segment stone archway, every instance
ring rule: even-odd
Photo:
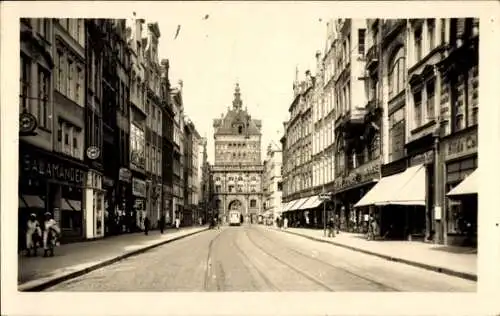
[[[228,204],[228,210],[230,211],[234,210],[242,212],[243,210],[243,205],[241,201],[237,199],[236,199],[232,201]]]

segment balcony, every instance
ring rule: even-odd
[[[347,112],[336,120],[335,124],[335,128],[345,131],[348,131],[352,129],[355,129],[365,124],[365,116],[367,113],[367,109],[363,107],[354,107],[353,109]]]
[[[379,62],[379,53],[378,44],[374,43],[369,49],[366,54],[366,62],[365,66],[366,68],[369,72],[373,72],[377,67]]]
[[[365,109],[366,109],[365,120],[365,122],[373,122],[377,120],[381,116],[382,112],[382,105],[381,101],[375,98],[373,98],[367,102]]]

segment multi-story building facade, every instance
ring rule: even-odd
[[[441,19],[437,21],[436,34],[444,34],[446,49],[441,60],[437,65],[436,80],[436,97],[434,101],[439,107],[439,111],[435,111],[437,118],[437,126],[441,128],[439,132],[440,139],[436,143],[439,159],[441,163],[437,165],[435,173],[444,177],[437,177],[436,183],[435,202],[436,215],[434,219],[439,242],[458,245],[477,245],[477,228],[478,204],[477,195],[479,182],[472,179],[477,178],[478,140],[478,116],[479,106],[478,99],[479,69],[478,62],[479,18],[460,18],[458,19]],[[432,98],[426,97],[431,103]]]
[[[85,31],[86,35],[85,50],[86,60],[85,83],[86,91],[85,122],[86,126],[85,133],[85,160],[89,167],[89,171],[87,175],[85,189],[86,233],[87,238],[98,238],[104,236],[104,212],[105,212],[103,179],[104,173],[104,157],[103,153],[104,143],[104,128],[103,121],[104,107],[103,90],[107,83],[103,78],[105,56],[112,48],[106,44],[107,33],[111,27],[111,20],[99,19],[85,19]]]
[[[377,102],[381,102],[383,110],[383,153],[382,180],[356,204],[360,207],[376,204],[376,217],[380,223],[380,235],[393,238],[420,238],[439,243],[476,245],[477,236],[477,187],[463,192],[465,183],[477,167],[477,121],[478,105],[477,101],[478,73],[477,55],[478,21],[473,19],[416,19],[412,20],[370,20],[368,25],[379,32],[379,46],[379,58],[374,58],[368,50],[368,58],[373,68],[377,67],[381,85],[378,89]]]
[[[273,224],[277,218],[281,217],[282,209],[282,179],[281,175],[282,169],[282,150],[273,142],[268,145],[266,157],[264,163],[263,184],[264,206],[264,213],[263,215],[267,222],[267,224]]]
[[[283,150],[286,161],[287,176],[285,180],[287,187],[287,193],[284,197],[283,202],[287,204],[283,207],[283,211],[291,221],[291,225],[309,225],[315,221],[314,215],[309,212],[308,208],[304,208],[309,199],[314,195],[313,180],[313,162],[312,158],[313,150],[313,104],[319,100],[317,96],[315,87],[317,78],[308,70],[305,74],[305,80],[299,82],[298,71],[296,73],[295,81],[293,86],[294,92],[294,99],[289,108],[290,117],[289,121],[285,123],[286,146]]]
[[[162,208],[166,223],[171,224],[173,216],[172,211],[173,177],[173,167],[174,144],[173,140],[174,134],[174,113],[170,101],[169,63],[170,62],[165,59],[161,61],[162,70],[161,87],[162,109],[163,118],[162,121],[162,187],[163,191],[162,194],[163,200]]]
[[[184,161],[184,208],[184,216],[183,225],[191,225],[198,222],[199,215],[198,204],[198,192],[199,188],[198,175],[198,166],[199,144],[201,138],[191,120],[187,116],[184,120],[184,153],[183,157]]]
[[[348,230],[358,230],[362,228],[363,222],[363,212],[353,207],[356,202],[373,186],[380,176],[380,117],[374,91],[366,88],[368,78],[366,68],[366,46],[367,24],[365,19],[336,19],[335,24],[337,37],[335,41],[335,98],[334,103],[335,121],[334,125],[335,149],[334,183],[333,187],[335,212],[339,217],[340,228]],[[371,90],[371,95],[365,92]]]
[[[163,117],[162,112],[162,104],[160,87],[161,81],[161,71],[158,54],[158,42],[161,34],[157,23],[149,23],[147,26],[147,37],[142,39],[144,46],[144,50],[146,93],[146,103],[145,108],[147,117],[145,138],[146,142],[146,173],[147,177],[146,184],[146,212],[151,224],[151,228],[155,228],[162,214],[161,206],[163,197],[162,180],[162,121]]]
[[[234,94],[233,107],[219,119],[214,119],[213,125],[215,129],[214,133],[215,159],[211,172],[211,176],[214,182],[214,192],[213,199],[217,215],[224,221],[228,220],[229,211],[234,210],[240,212],[246,222],[256,222],[262,210],[262,176],[263,168],[261,160],[261,120],[252,119],[247,109],[243,109],[239,85],[237,83]]]
[[[123,223],[123,215],[125,210],[130,207],[131,185],[131,174],[129,168],[129,154],[130,112],[129,101],[130,93],[129,89],[130,57],[126,31],[126,19],[108,20],[103,61],[103,146],[103,161],[104,167],[103,188],[105,192],[105,219],[105,235],[118,234],[124,232]]]
[[[203,137],[202,142],[202,155],[201,164],[202,166],[201,171],[202,175],[201,184],[201,208],[202,218],[205,223],[212,217],[211,210],[212,205],[211,200],[211,195],[212,185],[210,169],[210,164],[208,160],[207,145],[207,139]]]
[[[177,218],[178,217],[182,220],[184,204],[184,180],[183,164],[184,166],[183,158],[184,136],[184,112],[182,94],[182,82],[180,81],[178,86],[170,88],[170,102],[174,115],[173,138],[173,181],[172,188],[173,186],[172,199],[172,218]]]
[[[136,18],[134,13],[134,17],[129,21],[128,30],[128,43],[130,51],[131,62],[130,81],[130,144],[129,148],[130,156],[130,168],[132,175],[132,186],[131,207],[127,210],[126,221],[131,230],[143,229],[143,222],[146,215],[147,183],[146,185],[146,142],[147,114],[146,109],[147,87],[145,71],[144,42],[142,39],[143,27],[145,20]]]
[[[81,239],[86,237],[83,206],[85,179],[88,168],[84,163],[84,135],[86,128],[84,118],[85,99],[84,95],[85,73],[85,39],[84,22],[80,19],[41,19],[27,18],[20,21],[20,94],[19,107],[20,115],[19,148],[19,247],[23,249],[26,222],[30,213],[35,213],[41,221],[44,212],[51,212],[61,225],[63,242],[69,239]]]

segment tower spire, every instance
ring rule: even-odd
[[[241,94],[240,93],[239,83],[236,83],[236,85],[234,95],[233,105],[233,109],[237,110],[241,110],[242,106]]]

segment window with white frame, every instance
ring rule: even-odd
[[[422,26],[418,26],[414,31],[414,40],[415,44],[414,48],[415,54],[415,63],[419,62],[422,58],[422,49],[423,51],[422,44]]]
[[[30,113],[30,106],[29,108],[30,100],[29,98],[30,94],[31,72],[31,60],[25,55],[21,53],[20,60],[20,113],[24,110]]]
[[[405,89],[406,76],[405,69],[406,69],[405,65],[404,48],[400,47],[396,53],[389,64],[388,86],[389,90],[389,98],[395,97],[398,94]]]
[[[429,52],[433,50],[435,47],[435,19],[427,19],[427,38],[428,42]]]
[[[429,121],[434,120],[435,116],[435,81],[436,80],[432,79],[426,83],[426,103],[427,121]]]
[[[422,105],[422,90],[415,90],[417,91],[413,91],[414,114],[414,124],[413,128],[417,128],[421,126],[423,124]]]
[[[40,65],[38,67],[38,88],[37,111],[33,114],[37,117],[39,126],[46,128],[48,128],[48,113],[49,109],[50,87],[50,72]]]
[[[73,82],[74,76],[74,63],[72,59],[70,58],[68,58],[67,78],[67,86],[66,95],[69,99],[73,100],[75,99],[73,94],[74,92],[74,80]]]

